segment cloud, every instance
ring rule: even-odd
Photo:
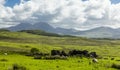
[[[0,4],[2,4],[2,6],[5,2],[5,0],[0,0]]]
[[[116,4],[111,4],[111,1],[109,0],[74,0],[31,0],[25,1],[27,0],[21,0],[21,2],[18,6],[17,3],[13,8],[4,6],[5,0],[0,0],[0,25],[2,25],[2,27],[13,25],[15,25],[19,23],[26,22],[31,23],[42,22],[46,22],[54,26],[55,27],[72,28],[81,30],[94,28],[97,27],[103,26],[107,26],[115,28],[119,28],[120,26],[120,11],[119,13],[120,7],[120,3]]]

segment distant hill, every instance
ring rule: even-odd
[[[42,30],[48,32],[55,33],[63,35],[70,35],[75,34],[73,33],[77,30],[71,29],[57,28],[52,27],[52,26],[47,23],[43,22],[39,22],[39,23],[32,24],[28,23],[22,23],[12,27],[9,27],[8,30],[15,31],[28,30]]]
[[[26,23],[22,23],[12,27],[8,28],[9,30],[14,31],[27,30],[43,30],[49,32],[53,32],[55,29],[51,26],[49,24],[42,22],[41,22],[34,24]]]
[[[81,31],[77,32],[78,34],[78,36],[86,37],[91,38],[120,38],[120,29],[115,29],[107,27],[97,27],[99,28],[90,29],[92,30]]]
[[[39,22],[39,23],[32,24],[28,23],[22,23],[16,26],[15,26],[8,28],[9,30],[14,31],[29,30],[42,30],[50,33],[54,33],[62,35],[67,35],[78,36],[92,38],[116,38],[114,39],[119,38],[120,40],[120,29],[115,29],[108,27],[100,27],[88,30],[84,31],[80,31],[73,29],[69,29],[59,28],[55,28],[50,25],[47,23],[43,22]]]
[[[66,35],[58,35],[60,34],[46,32],[42,30],[22,30],[18,32],[24,32],[33,34],[46,36],[61,37],[72,37],[74,36]]]

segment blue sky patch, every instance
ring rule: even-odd
[[[5,6],[12,7],[16,4],[20,4],[20,0],[6,0]]]
[[[12,7],[16,4],[20,4],[20,0],[6,0],[5,6]],[[120,3],[120,0],[111,0],[112,4],[115,4]],[[28,0],[23,0],[26,1],[30,1]],[[86,1],[88,0],[84,0],[82,1]]]
[[[110,1],[114,4],[120,3],[120,0],[112,0]]]
[[[21,0],[6,0],[5,6],[12,7],[17,4],[21,4],[20,3]],[[26,1],[30,1],[28,0],[23,0]]]

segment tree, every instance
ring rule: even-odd
[[[39,49],[35,48],[31,48],[30,52],[33,54],[35,54],[39,53]]]

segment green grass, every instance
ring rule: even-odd
[[[8,68],[11,68],[13,64],[18,64],[24,66],[30,70],[117,70],[110,67],[113,63],[115,63],[119,64],[120,62],[116,60],[120,60],[120,40],[106,40],[104,39],[100,40],[94,39],[90,39],[78,37],[57,37],[36,35],[23,32],[13,32],[1,31],[0,34],[0,60],[2,59],[6,59],[9,61],[3,62],[5,61],[0,61],[0,66],[0,70],[8,70]],[[67,52],[70,50],[74,49],[85,50],[98,52],[96,53],[101,57],[106,58],[107,56],[108,60],[103,59],[99,59],[99,63],[91,63],[90,65],[91,59],[83,58],[84,59],[69,57],[68,60],[36,60],[31,57],[26,57],[28,56],[20,55],[13,52],[29,52],[31,48],[37,48],[41,51],[39,52],[47,53],[51,53],[49,52],[53,49],[61,50],[65,50]],[[11,52],[14,54],[9,53],[7,56],[3,55],[3,52]],[[110,60],[113,56],[115,59],[115,60]]]
[[[112,68],[111,69],[111,65],[116,62],[115,60],[111,61],[110,59],[107,60],[101,59],[100,58],[98,63],[94,63],[90,62],[92,61],[92,59],[82,58],[83,59],[79,58],[70,58],[67,60],[34,60],[33,58],[20,55],[10,55],[6,56],[4,55],[0,55],[1,58],[0,59],[6,59],[9,61],[0,61],[0,69],[3,70],[7,70],[7,69],[12,67],[13,64],[18,64],[22,66],[25,66],[27,69],[32,70],[117,70]]]
[[[4,47],[13,48],[18,49],[18,51],[22,51],[20,50],[26,51],[27,50],[28,51],[32,48],[38,48],[41,52],[45,52],[48,53],[53,49],[59,50],[63,50],[68,51],[74,49],[85,50],[98,52],[96,53],[99,54],[101,56],[114,56],[118,57],[116,56],[120,57],[120,51],[119,53],[120,49],[120,46],[119,45],[107,46],[109,45],[97,46],[86,46],[72,45],[55,45],[57,44],[53,45],[45,44],[37,43],[39,44],[29,43],[18,43],[4,42],[0,42],[0,47],[1,45],[0,49],[1,48],[0,50],[4,50]],[[14,49],[9,49],[11,50],[7,49],[8,51],[12,51]]]

